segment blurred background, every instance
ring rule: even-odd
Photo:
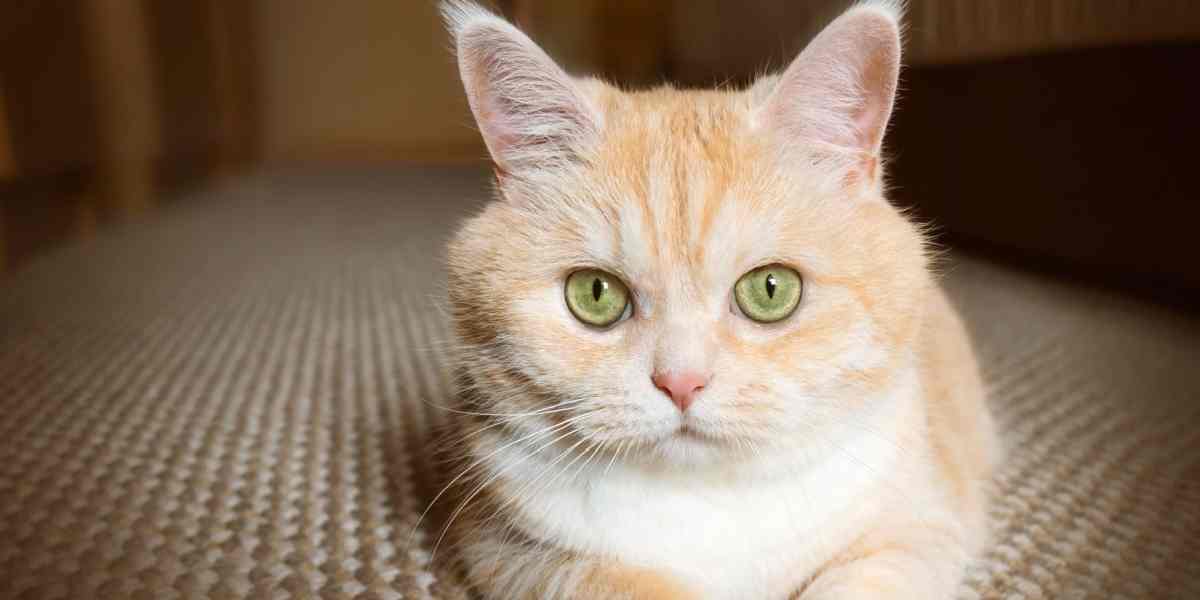
[[[6,0],[0,4],[0,270],[10,274],[56,247],[197,196],[189,192],[257,170],[316,164],[475,164],[485,169],[486,155],[467,110],[436,6],[429,0]],[[1177,304],[1192,305],[1200,296],[1200,256],[1194,244],[1199,198],[1194,190],[1200,115],[1200,3],[1193,0],[909,0],[904,90],[888,141],[896,201],[937,224],[944,242],[1073,278],[1098,281]],[[782,67],[828,19],[846,7],[846,0],[501,0],[491,6],[516,22],[573,72],[599,74],[624,86],[742,84],[767,69]]]

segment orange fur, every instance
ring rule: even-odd
[[[699,596],[698,592],[676,580],[653,571],[620,565],[595,566],[588,574],[580,586],[580,598],[606,598],[636,600],[693,600]]]

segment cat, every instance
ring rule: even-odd
[[[469,104],[495,168],[495,198],[460,227],[448,248],[448,283],[458,401],[453,417],[455,469],[438,501],[448,506],[440,545],[483,598],[776,599],[949,599],[986,538],[986,485],[997,458],[995,437],[968,335],[931,271],[929,245],[921,230],[885,199],[881,146],[896,94],[901,59],[900,12],[896,3],[856,4],[830,23],[781,74],[764,77],[745,89],[623,91],[596,79],[570,77],[519,29],[482,8],[462,1],[443,4]]]

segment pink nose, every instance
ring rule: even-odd
[[[668,395],[681,412],[686,411],[694,400],[696,395],[705,387],[709,380],[709,376],[696,372],[686,371],[677,373],[673,372],[656,373],[652,376],[652,380],[656,387]]]

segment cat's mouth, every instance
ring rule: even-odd
[[[696,466],[722,462],[734,455],[730,452],[736,443],[730,438],[706,429],[702,424],[684,422],[660,434],[654,441],[651,447],[654,455],[672,465],[691,465]]]
[[[722,453],[738,445],[737,440],[718,428],[714,429],[710,424],[685,417],[674,424],[665,427],[642,438],[641,443],[635,445],[647,444],[648,448],[655,452],[673,455],[679,452],[691,453],[697,451],[703,451],[706,456],[711,452]]]
[[[723,445],[726,441],[684,420],[670,437],[673,438],[702,442],[710,444],[718,444]]]

